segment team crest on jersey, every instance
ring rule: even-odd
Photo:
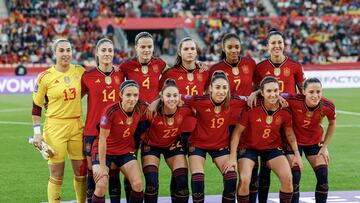
[[[277,118],[276,116],[275,123],[276,125],[280,125],[282,122],[282,118],[278,116]]]
[[[290,77],[291,72],[289,68],[287,67],[285,67],[284,70],[284,76],[288,77],[289,75]]]
[[[64,82],[67,84],[69,84],[71,81],[69,76],[65,76],[64,78]]]
[[[243,65],[242,68],[242,70],[244,74],[248,74],[249,73],[249,69],[248,65]]]
[[[118,76],[114,76],[115,83],[118,85],[120,84],[120,80]]]
[[[102,116],[101,119],[101,125],[106,125],[107,124],[107,120],[106,116]]]
[[[182,115],[178,115],[176,119],[176,122],[178,125],[182,123],[183,117]]]
[[[203,81],[203,77],[201,73],[200,73],[198,74],[197,75],[197,80],[201,82]]]
[[[159,72],[159,68],[158,65],[153,65],[153,70],[156,74],[157,73]]]

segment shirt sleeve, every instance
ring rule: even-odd
[[[42,107],[44,103],[45,97],[45,96],[47,93],[47,83],[46,76],[47,72],[43,72],[38,75],[36,84],[34,88],[33,96],[33,100],[34,104],[40,107]]]

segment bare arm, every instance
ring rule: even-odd
[[[236,171],[237,165],[237,150],[239,142],[241,138],[241,135],[245,128],[243,125],[239,124],[237,124],[232,134],[231,139],[230,146],[230,150],[229,163],[227,164],[226,165],[223,170],[222,173],[226,173],[227,172],[232,168],[234,168]]]
[[[295,157],[294,158],[291,164],[291,168],[292,167],[296,164],[298,165],[301,171],[302,171],[303,167],[300,154],[298,148],[295,134],[292,127],[288,127],[286,128],[285,129],[286,135],[288,142],[289,143],[291,147],[294,152]]]
[[[330,120],[328,126],[323,143],[323,145],[318,154],[318,156],[323,156],[324,159],[327,165],[329,164],[330,159],[329,154],[327,148],[328,145],[330,140],[333,135],[335,130],[336,122],[335,120]]]
[[[100,128],[99,141],[99,148],[98,146],[99,153],[99,157],[100,167],[102,168],[106,168],[106,159],[107,143],[107,139],[110,133],[110,130],[102,128]]]

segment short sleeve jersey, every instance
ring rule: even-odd
[[[299,63],[292,60],[288,58],[286,58],[284,62],[277,68],[275,66],[271,61],[270,59],[267,59],[259,63],[256,68],[255,75],[255,85],[259,85],[262,79],[267,76],[272,76],[277,78],[279,82],[279,88],[280,92],[295,94],[297,93],[296,89],[296,85],[304,82],[305,78],[302,66]]]
[[[179,93],[185,95],[203,95],[206,89],[206,85],[208,77],[209,72],[208,71],[202,72],[200,72],[200,68],[198,66],[192,73],[187,70],[182,66],[174,66],[166,71],[162,76],[160,82],[160,86],[159,88],[161,89],[166,79],[170,78],[176,81],[176,84],[179,90]]]
[[[244,139],[244,142],[240,140],[242,145],[238,147],[243,147],[251,149],[261,150],[270,149],[275,149],[283,146],[281,135],[281,128],[286,128],[292,126],[290,109],[280,108],[271,115],[273,116],[269,116],[264,106],[262,104],[250,109],[244,111],[241,116],[240,124],[246,128],[245,134],[243,134],[241,139]]]
[[[65,72],[60,72],[55,69],[55,66],[53,66],[38,75],[36,85],[34,89],[33,96],[33,102],[38,106],[42,107],[46,101],[47,104],[46,117],[53,118],[74,118],[82,116],[81,97],[81,78],[85,70],[83,67],[71,64],[70,63],[70,68]]]
[[[189,141],[193,146],[208,150],[215,150],[229,146],[229,125],[235,123],[235,118],[232,113],[232,109],[236,106],[237,107],[246,105],[245,99],[240,98],[232,98],[229,103],[229,107],[226,109],[224,105],[216,106],[212,101],[208,95],[202,96],[192,96],[188,95],[183,97],[185,104],[190,106],[196,110],[196,114],[197,124],[194,130],[189,138]]]
[[[158,147],[164,147],[162,148],[168,147],[175,142],[182,131],[181,127],[183,122],[185,118],[192,115],[192,111],[189,107],[184,105],[184,106],[178,108],[174,115],[170,117],[168,117],[159,113],[150,121],[151,123],[150,127],[146,133],[142,137],[142,141],[148,145]]]
[[[99,123],[102,111],[108,105],[119,101],[119,89],[120,85],[124,80],[124,76],[122,72],[114,69],[110,74],[106,77],[105,73],[98,68],[94,68],[84,73],[82,80],[82,92],[88,95],[87,100],[87,113],[85,126],[84,131],[84,136],[98,136],[98,131],[96,127]]]
[[[142,104],[140,112],[134,111],[131,116],[131,117],[126,114],[122,108],[119,101],[118,103],[111,104],[105,108],[101,117],[100,126],[101,128],[110,130],[110,133],[107,139],[107,150],[106,155],[120,155],[125,154],[129,152],[133,152],[135,149],[134,137],[133,137],[136,130],[138,124],[142,116],[142,112],[147,108]],[[99,145],[95,142],[95,146]]]
[[[253,81],[254,73],[256,68],[256,64],[254,60],[250,58],[244,57],[243,56],[235,67],[228,63],[224,60],[212,66],[210,70],[209,77],[209,82],[212,75],[215,71],[221,70],[225,72],[229,80],[229,82],[231,94],[241,95],[245,96],[249,96],[253,90]]]
[[[305,96],[301,94],[296,95],[289,95],[285,97],[288,102],[292,112],[293,118],[293,126],[297,141],[298,145],[305,146],[318,144],[322,139],[323,133],[323,129],[321,125],[324,117],[327,117],[328,120],[335,120],[336,118],[335,106],[333,102],[325,98],[321,99],[319,104],[314,110],[310,111],[305,102]]]
[[[124,62],[119,66],[120,70],[124,73],[127,80],[133,80],[137,82],[139,86],[140,94],[140,100],[150,103],[155,100],[158,95],[159,86],[159,82],[161,74],[166,67],[166,63],[162,59],[158,58],[152,58],[147,65],[141,65],[135,57]]]

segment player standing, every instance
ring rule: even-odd
[[[108,105],[119,101],[119,86],[124,81],[124,77],[123,73],[113,66],[114,48],[113,42],[110,39],[104,38],[98,41],[95,48],[95,56],[97,67],[85,72],[82,78],[82,93],[88,95],[87,100],[87,113],[84,131],[84,143],[83,150],[87,160],[88,175],[87,180],[87,197],[88,203],[90,203],[95,189],[95,183],[93,177],[91,156],[92,148],[94,140],[98,137],[99,133],[98,127],[102,111]],[[109,174],[109,191],[110,199],[112,203],[120,202],[120,189],[119,170],[117,169],[110,169]]]
[[[48,202],[53,203],[60,202],[61,198],[61,187],[63,182],[63,178],[65,163],[65,156],[68,155],[71,161],[74,174],[74,178],[73,182],[77,201],[82,203],[86,201],[86,163],[82,151],[82,134],[83,132],[81,98],[81,78],[85,70],[83,67],[70,64],[72,57],[72,49],[70,41],[66,39],[58,39],[54,41],[52,49],[56,59],[56,64],[38,75],[36,86],[33,95],[33,99],[32,120],[34,128],[34,140],[33,144],[38,147],[43,139],[49,146],[55,150],[55,156],[51,157],[48,162],[50,175],[47,192],[48,194]],[[42,107],[46,102],[46,117],[43,132],[42,134],[40,128]]]

